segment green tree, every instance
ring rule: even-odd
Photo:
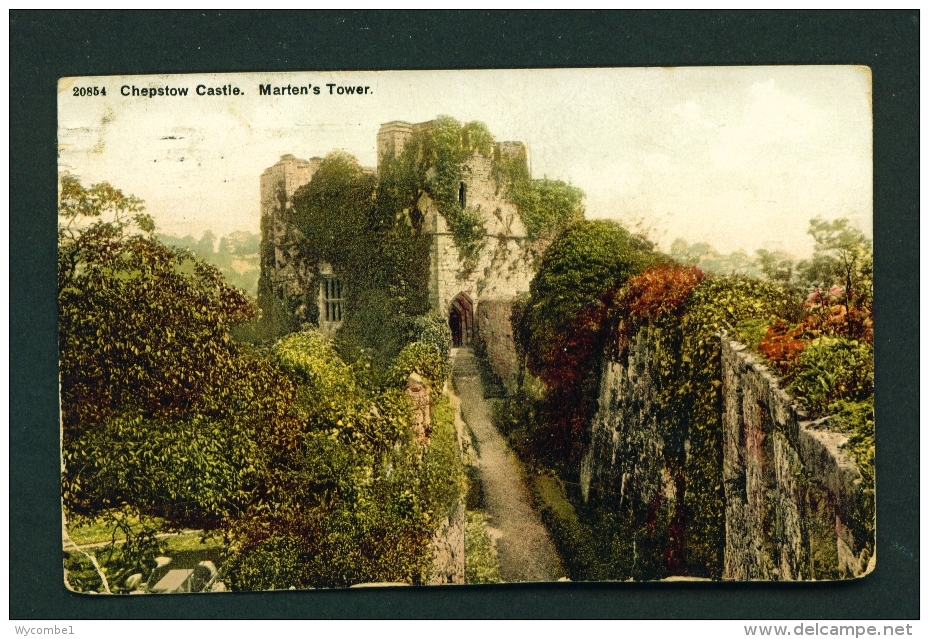
[[[546,388],[546,401],[551,429],[538,444],[551,463],[572,465],[578,461],[584,445],[582,434],[589,418],[588,409],[599,382],[597,371],[607,332],[605,325],[612,302],[611,295],[623,285],[627,279],[655,261],[656,255],[650,252],[650,247],[617,223],[597,220],[580,222],[569,228],[552,243],[541,259],[538,272],[530,286],[530,297],[514,316],[514,331],[517,347],[529,371],[541,379]]]
[[[756,262],[763,275],[770,281],[779,282],[786,285],[790,285],[793,281],[796,267],[796,261],[789,255],[780,251],[770,251],[763,249],[756,250]]]
[[[834,285],[843,286],[847,306],[869,305],[873,295],[873,260],[872,243],[862,231],[852,226],[847,217],[829,221],[816,218],[811,220],[808,232],[815,240],[814,254],[810,260],[803,262],[797,267],[806,283],[824,288]]]
[[[63,179],[59,236],[59,346],[64,461],[64,506],[69,513],[95,516],[110,508],[129,506],[145,515],[163,517],[171,524],[215,527],[250,500],[260,481],[257,473],[268,442],[293,446],[293,421],[288,412],[294,389],[281,371],[230,338],[232,324],[250,318],[255,310],[241,293],[227,285],[218,271],[185,251],[169,249],[153,238],[154,225],[142,211],[142,202],[104,183],[85,190],[75,178]]]

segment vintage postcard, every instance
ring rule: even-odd
[[[64,78],[59,81],[58,276],[64,581],[81,593],[174,593],[540,581],[827,580],[860,578],[875,567],[871,75],[865,66],[762,67],[269,73]]]

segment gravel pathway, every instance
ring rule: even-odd
[[[565,575],[555,548],[544,525],[531,505],[523,476],[522,466],[504,439],[492,424],[488,403],[483,396],[483,388],[474,357],[470,349],[455,349],[453,364],[454,385],[461,401],[461,412],[474,437],[475,462],[483,488],[489,533],[495,540],[503,581],[508,582],[557,580]]]

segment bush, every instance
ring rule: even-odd
[[[302,566],[302,549],[300,541],[291,537],[272,537],[246,550],[241,551],[231,556],[223,566],[222,577],[225,584],[233,591],[256,591],[286,589],[300,582],[300,574]]]
[[[628,313],[639,323],[655,321],[666,315],[679,315],[696,287],[705,279],[704,273],[696,267],[684,267],[673,264],[660,264],[645,270],[639,275],[630,278],[625,287],[622,297],[617,303],[623,310],[623,314]]]
[[[435,313],[427,315],[414,317],[411,321],[410,337],[409,342],[421,342],[435,347],[444,361],[448,362],[452,345],[452,334],[447,320]]]
[[[149,515],[163,518],[176,525],[213,528],[221,524],[228,515],[244,507],[251,498],[251,491],[260,480],[258,473],[263,457],[255,439],[248,431],[230,422],[212,422],[201,418],[180,422],[163,422],[148,420],[138,414],[127,413],[107,421],[64,449],[63,453],[69,470],[63,489],[69,511],[90,515],[129,503]]]
[[[828,405],[838,400],[858,402],[866,400],[873,395],[874,375],[872,347],[868,344],[843,338],[832,338],[824,337],[811,341],[797,361],[796,371],[787,389],[820,415],[826,414]]]
[[[530,285],[530,297],[526,303],[514,309],[514,334],[518,353],[525,359],[528,370],[542,381],[546,388],[546,401],[549,412],[547,422],[551,431],[545,438],[548,458],[570,467],[576,466],[584,445],[581,437],[599,382],[597,375],[606,337],[606,321],[613,303],[613,292],[655,259],[623,226],[607,221],[583,221],[571,227],[554,241],[543,256],[536,276]]]
[[[274,350],[281,363],[295,377],[308,425],[298,454],[287,458],[269,473],[267,493],[232,527],[235,588],[343,587],[366,582],[426,583],[432,564],[432,535],[464,491],[464,476],[451,409],[443,395],[434,398],[430,447],[423,448],[413,437],[410,399],[399,383],[406,381],[408,366],[426,371],[442,368],[438,349],[419,342],[402,351],[407,354],[397,365],[396,386],[379,392],[359,393],[352,369],[339,360],[331,344],[311,332],[286,337]],[[261,577],[265,568],[273,578]],[[337,394],[351,391],[352,398]]]
[[[66,584],[74,591],[84,593],[94,592],[99,593],[104,592],[103,582],[90,559],[81,552],[67,552],[63,552],[63,560]]]
[[[782,375],[788,375],[808,344],[808,341],[804,339],[804,329],[803,325],[792,326],[783,320],[777,319],[774,323],[767,327],[761,340],[756,345],[758,352]]]
[[[298,404],[301,418],[311,428],[329,428],[358,410],[361,390],[356,382],[352,369],[340,359],[331,342],[313,330],[289,335],[278,341],[273,348],[273,354],[277,363],[292,376],[298,387]]]
[[[421,342],[415,342],[406,346],[400,353],[391,369],[389,376],[390,384],[395,387],[405,386],[410,373],[415,373],[421,376],[430,386],[435,393],[440,392],[450,372],[448,358],[443,358],[438,347],[432,344]]]
[[[496,552],[488,535],[484,518],[480,512],[468,511],[467,516],[467,522],[465,532],[465,583],[470,584],[498,583],[502,581]]]
[[[629,277],[639,272],[653,260],[653,256],[639,249],[634,239],[625,228],[611,221],[583,221],[570,228],[556,239],[542,257],[537,274],[530,285],[530,297],[524,312],[524,322],[529,330],[516,332],[520,338],[519,346],[526,355],[530,371],[539,376],[552,360],[557,361],[560,340],[564,338],[578,314],[587,307],[598,302],[607,290],[622,286]]]

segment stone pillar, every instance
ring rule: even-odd
[[[413,428],[419,442],[424,446],[428,446],[430,442],[431,422],[431,399],[429,391],[422,378],[417,373],[411,373],[407,381],[407,391],[411,398],[413,406]]]

